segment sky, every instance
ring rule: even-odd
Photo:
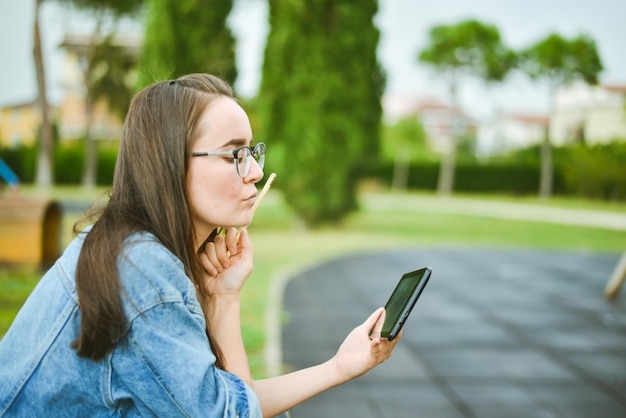
[[[445,84],[427,67],[417,61],[417,54],[428,44],[428,31],[433,25],[452,24],[471,18],[497,26],[506,45],[516,49],[527,47],[554,32],[569,38],[585,33],[594,39],[605,68],[599,78],[602,84],[626,85],[626,23],[626,0],[523,0],[442,0],[432,1],[410,0],[379,0],[379,12],[374,20],[381,32],[378,55],[387,75],[386,95],[414,99],[433,98],[445,103],[448,99]],[[32,31],[34,0],[0,0],[0,106],[35,100],[36,84],[32,54]],[[546,88],[519,74],[511,76],[504,84],[488,88],[478,80],[465,82],[459,90],[461,104],[466,112],[478,119],[487,118],[499,112],[534,114],[538,115],[547,113],[549,99]],[[229,22],[238,41],[237,54],[239,76],[236,86],[238,92],[245,97],[255,96],[259,86],[264,45],[268,29],[266,0],[236,0]],[[44,57],[48,70],[47,79],[51,102],[58,103],[62,97],[61,80],[64,53],[58,47],[65,33],[87,33],[90,27],[85,17],[66,11],[50,0],[44,3],[41,21],[44,40]],[[131,24],[123,25],[124,30],[141,33],[141,27]]]

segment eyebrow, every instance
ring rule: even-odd
[[[240,138],[234,138],[223,144],[221,148],[224,148],[228,146],[236,146],[234,147],[246,145],[247,141],[246,139]],[[253,142],[253,138],[250,142],[251,145]]]

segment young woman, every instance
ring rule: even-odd
[[[349,334],[333,358],[320,365],[274,378],[256,381],[252,379],[240,331],[240,291],[253,268],[253,248],[246,230],[235,229],[251,222],[256,186],[263,176],[264,143],[253,144],[249,118],[235,100],[230,87],[216,76],[194,73],[175,80],[156,83],[142,90],[133,100],[125,122],[110,199],[95,215],[97,221],[77,234],[60,259],[42,278],[0,343],[0,416],[155,416],[252,417],[277,415],[322,391],[359,376],[389,358],[397,342],[367,337],[382,311],[382,307]]]

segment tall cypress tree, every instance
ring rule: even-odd
[[[270,0],[270,32],[265,52],[260,101],[262,136],[270,147],[269,162],[282,172],[278,184],[284,191],[286,200],[309,226],[340,220],[351,211],[357,209],[356,186],[364,166],[376,162],[378,157],[381,108],[380,100],[384,86],[384,77],[376,56],[379,32],[372,21],[378,9],[377,0],[311,0],[304,2],[289,2]]]
[[[232,0],[149,0],[144,46],[140,62],[139,85],[142,87],[152,82],[195,72],[206,72],[221,76],[234,86],[237,74],[235,58],[235,40],[226,22],[232,7]]]

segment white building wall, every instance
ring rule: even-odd
[[[551,141],[556,145],[562,145],[583,139],[586,144],[605,143],[617,139],[626,139],[626,104],[624,94],[612,91],[602,86],[592,86],[579,82],[560,90],[555,97],[555,108],[550,121],[550,133]]]
[[[479,127],[477,133],[477,139],[476,152],[478,156],[486,156],[503,154],[515,149],[527,147],[541,142],[545,134],[545,127],[538,123],[532,123],[516,117],[512,115],[502,115],[490,121],[482,123]]]

